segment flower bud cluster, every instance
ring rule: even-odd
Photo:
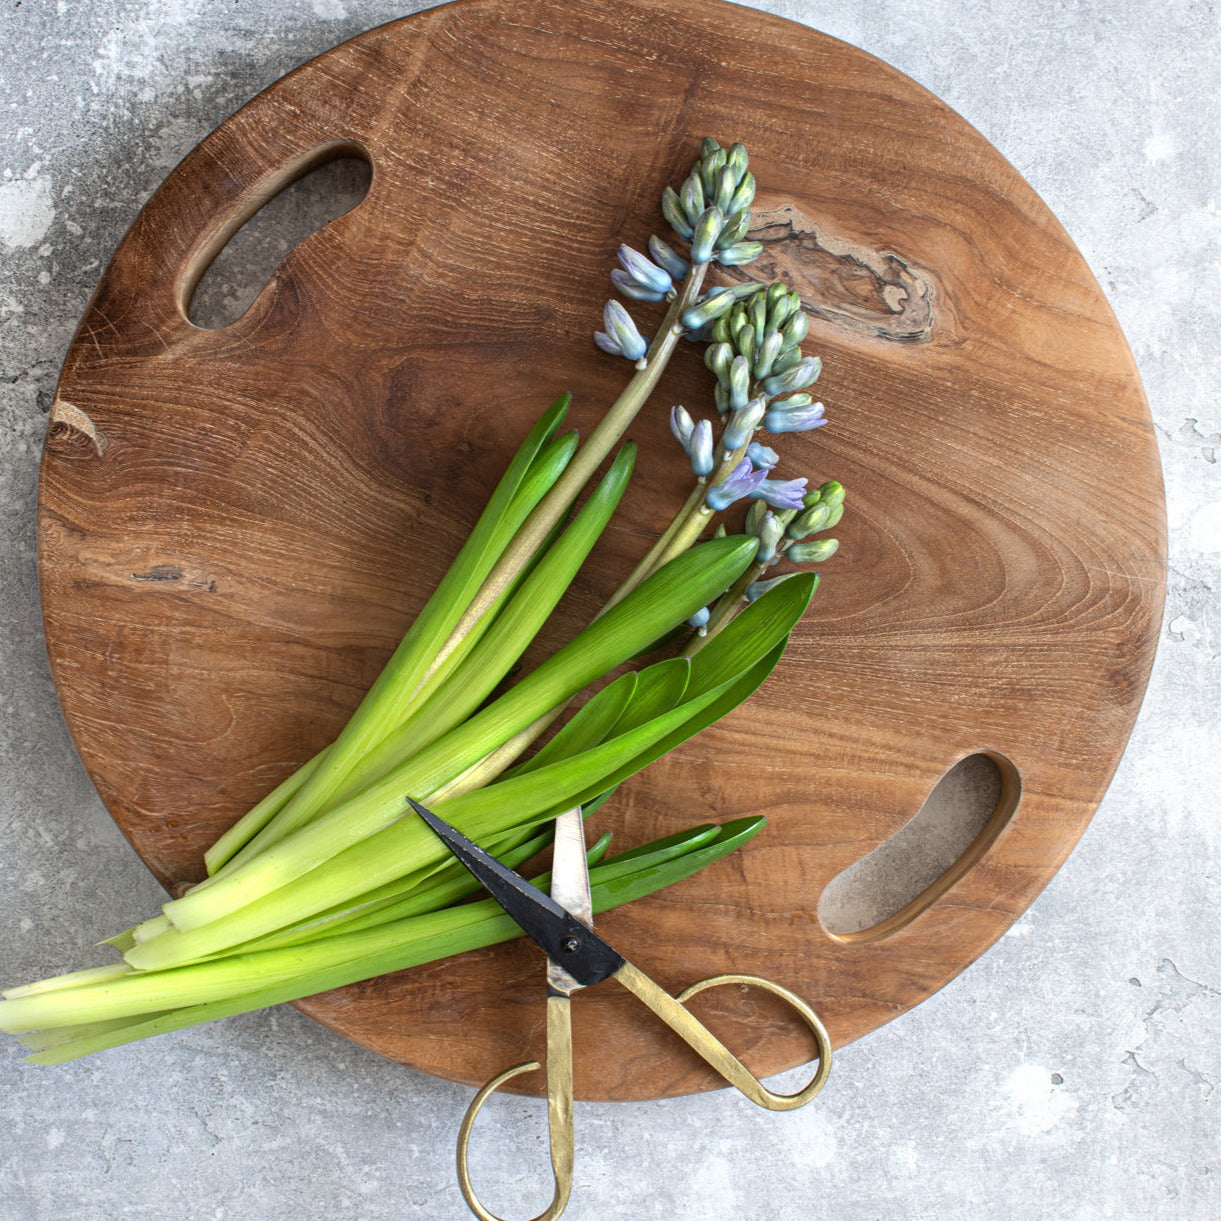
[[[821,371],[820,358],[803,356],[800,346],[808,332],[809,322],[798,295],[778,281],[765,288],[751,286],[754,290],[727,304],[721,295],[700,303],[705,315],[714,315],[705,322],[710,343],[704,361],[717,377],[716,404],[722,415],[739,410],[752,391],[767,403],[761,426],[775,434],[804,431],[823,425],[823,406],[807,394],[794,394],[816,381]],[[683,317],[686,324],[695,309]]]
[[[728,267],[750,262],[762,252],[761,242],[745,240],[751,224],[750,208],[755,196],[755,180],[748,168],[748,150],[738,142],[725,150],[712,138],[705,138],[701,147],[701,156],[678,192],[667,186],[662,197],[662,212],[674,231],[690,245],[691,262],[697,264],[714,261]]]

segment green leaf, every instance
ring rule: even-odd
[[[409,703],[439,647],[449,635],[482,582],[531,510],[560,476],[575,451],[575,438],[551,441],[567,411],[572,396],[562,394],[543,414],[518,450],[452,565],[331,747],[294,795],[233,859],[249,860],[310,821],[341,787],[349,772],[404,716]],[[234,841],[251,826],[243,821]]]
[[[748,567],[757,541],[744,535],[699,544],[671,561],[499,699],[360,794],[327,813],[250,862],[163,906],[164,914],[181,930],[197,929],[281,887],[367,837],[401,815],[403,796],[410,793],[423,799],[544,714],[561,705],[584,686],[624,661],[667,626],[686,618],[727,588]]]
[[[682,701],[691,675],[691,663],[686,657],[676,657],[654,664],[639,672],[637,684],[631,700],[613,729],[613,735],[618,736],[640,726],[678,706]]]
[[[343,937],[330,938],[307,950],[281,950],[243,956],[241,973],[250,982],[245,991],[232,991],[204,1000],[217,986],[214,962],[163,973],[155,994],[163,999],[179,987],[179,996],[194,1001],[149,1018],[145,1010],[127,1008],[134,1020],[120,1025],[112,1014],[117,1007],[111,1002],[111,1017],[99,1018],[94,1033],[28,1058],[35,1064],[59,1064],[110,1047],[313,994],[520,936],[521,929],[490,899],[432,913]],[[594,911],[603,912],[689,877],[747,842],[763,826],[763,819],[746,819],[718,828],[712,837],[708,828],[697,828],[689,850],[676,852],[683,837],[667,837],[660,852],[649,845],[590,869]],[[77,998],[76,1021],[60,1025],[81,1025],[80,1017],[106,1007],[92,1004],[99,998]],[[6,1002],[0,1005],[0,1029],[19,1031],[25,1019],[4,1010]],[[270,979],[282,965],[284,955],[294,955],[295,974]]]
[[[637,672],[629,672],[614,680],[594,696],[531,758],[504,775],[505,779],[531,771],[599,744],[611,730],[632,698],[637,682]]]

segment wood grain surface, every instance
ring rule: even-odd
[[[841,1046],[919,1003],[985,951],[1025,909],[1072,849],[1109,781],[1137,713],[1153,652],[1163,593],[1164,533],[1160,475],[1148,412],[1129,351],[1100,290],[1061,226],[1008,163],[957,115],[913,82],[855,48],[765,14],[689,0],[604,6],[545,0],[463,0],[372,31],[304,66],[253,100],[191,153],[141,211],[97,288],[65,364],[46,447],[41,488],[41,574],[48,645],[67,723],[100,794],[137,851],[171,891],[201,876],[201,851],[252,802],[333,736],[448,563],[529,421],[561,389],[575,392],[574,421],[587,431],[622,385],[627,368],[592,345],[616,244],[663,232],[655,199],[688,168],[702,135],[747,142],[761,190],[757,228],[768,249],[750,275],[785,277],[806,296],[831,427],[780,445],[786,473],[841,479],[850,491],[840,550],[779,671],[750,703],[628,784],[592,821],[625,847],[700,821],[765,813],[770,827],[742,852],[682,885],[604,917],[602,931],[667,988],[734,968],[772,977],[813,1002]],[[312,998],[300,1007],[345,1036],[407,1064],[471,1084],[543,1050],[542,959],[521,942]],[[834,939],[817,918],[823,886],[903,826],[952,764],[977,751],[1003,760],[1002,805],[960,867],[923,901],[867,936]],[[339,152],[367,156],[374,170],[367,198],[294,249],[245,315],[220,331],[194,328],[185,315],[195,283],[230,235],[288,180]],[[670,403],[707,404],[711,382],[695,349],[681,351],[634,435],[643,445],[632,494],[545,635],[554,645],[587,621],[659,529],[686,485],[665,421]],[[603,1100],[671,1096],[719,1084],[640,1005],[612,986],[577,998],[577,1095]],[[761,1074],[808,1060],[807,1037],[764,997],[738,991],[694,1003]]]

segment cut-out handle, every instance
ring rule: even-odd
[[[910,924],[967,873],[989,849],[1016,811],[1021,791],[1020,775],[1008,758],[993,752],[980,752],[960,760],[941,778],[917,813],[891,837],[834,877],[824,888],[818,907],[819,920],[830,935],[840,941],[877,941]]]
[[[368,195],[373,169],[367,157],[354,154],[346,144],[330,145],[324,158],[298,174],[262,203],[210,258],[190,289],[188,315],[192,324],[203,329],[222,329],[241,317],[264,290],[291,251],[315,233],[357,206]]]

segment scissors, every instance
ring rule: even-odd
[[[557,817],[550,898],[414,800],[408,799],[411,806],[498,903],[547,954],[546,1065],[550,1154],[555,1184],[552,1202],[534,1221],[552,1221],[562,1215],[571,1194],[574,1157],[572,1046],[570,1000],[572,993],[614,977],[684,1040],[729,1083],[757,1105],[775,1111],[795,1110],[809,1102],[821,1090],[830,1072],[832,1048],[827,1031],[813,1009],[792,992],[768,980],[745,974],[723,974],[694,983],[674,998],[593,932],[592,901],[581,809],[572,809]],[[760,987],[787,1001],[816,1036],[819,1066],[812,1080],[799,1092],[784,1096],[770,1091],[684,1007],[685,1000],[710,987],[735,984]],[[513,1077],[539,1069],[537,1061],[514,1066],[489,1080],[476,1094],[460,1126],[457,1153],[459,1184],[467,1204],[480,1221],[502,1221],[479,1202],[469,1176],[468,1149],[472,1125],[488,1096]]]

